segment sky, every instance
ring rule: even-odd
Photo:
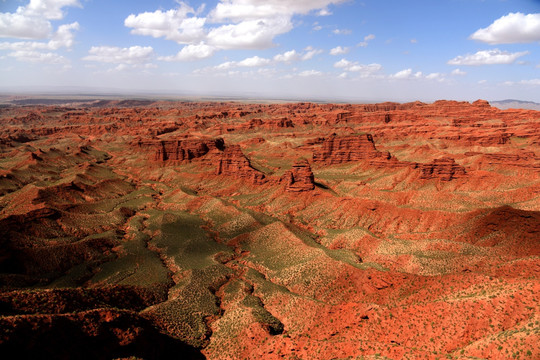
[[[308,100],[326,100],[360,102],[385,101],[430,101],[445,99],[472,101],[478,99],[496,100],[513,99],[540,102],[540,0],[218,0],[202,1],[156,0],[0,0],[0,90],[6,92],[82,91],[108,93],[155,93],[186,96],[221,96]]]

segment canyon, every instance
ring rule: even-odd
[[[539,359],[540,349],[540,111],[496,108],[484,100],[362,104],[342,104],[295,102],[187,101],[99,99],[40,104],[39,99],[27,104],[15,101],[0,108],[0,353],[27,358],[36,357],[98,359],[160,359],[176,357],[200,359]]]

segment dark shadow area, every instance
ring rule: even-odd
[[[154,359],[205,359],[200,351],[178,340],[161,333],[147,320],[133,312],[113,310],[93,310],[84,313],[65,315],[36,315],[0,318],[0,353],[3,359],[108,359],[135,357],[147,360]]]

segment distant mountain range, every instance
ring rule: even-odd
[[[490,104],[500,109],[507,109],[512,108],[519,109],[523,109],[540,110],[540,103],[538,103],[530,101],[524,101],[512,99],[505,99],[507,100],[494,101],[490,101]]]

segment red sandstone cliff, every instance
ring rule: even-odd
[[[295,162],[291,170],[286,172],[281,179],[281,181],[285,182],[286,186],[285,190],[291,192],[301,192],[313,190],[315,187],[314,180],[314,176],[308,161],[304,159],[300,159]]]
[[[384,158],[388,159],[391,157],[389,153],[384,153],[377,150],[374,143],[373,138],[370,134],[365,134],[361,135],[341,136],[332,136],[324,140],[321,148],[316,150],[313,155],[313,162],[322,162],[328,164],[335,164],[379,158]]]
[[[267,179],[263,173],[253,168],[248,158],[243,153],[239,145],[228,145],[225,149],[221,156],[216,173],[218,175],[226,175],[248,180],[250,183],[258,185],[266,183]]]

